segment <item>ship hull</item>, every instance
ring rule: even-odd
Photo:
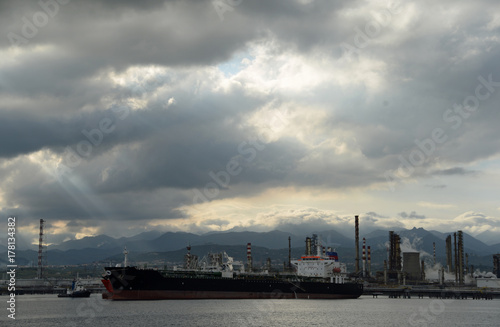
[[[103,298],[117,300],[152,300],[175,299],[356,299],[363,293],[363,285],[351,283],[339,284],[305,281],[291,281],[269,277],[237,278],[203,277],[166,277],[154,270],[142,270],[131,267],[125,268],[106,268],[107,274],[103,282],[109,292],[103,293]]]
[[[359,297],[359,295],[351,294],[322,294],[304,293],[296,294],[252,292],[233,292],[211,291],[121,291],[112,293],[107,292],[102,294],[104,299],[121,300],[146,300],[191,299],[354,299]]]

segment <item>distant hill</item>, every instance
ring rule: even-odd
[[[490,245],[498,244],[500,241],[500,232],[494,232],[488,230],[481,233],[476,236],[476,239],[480,240],[485,243],[485,244]]]
[[[75,240],[69,240],[57,245],[47,247],[51,250],[58,250],[62,251],[71,250],[76,250],[90,248],[99,248],[103,249],[116,248],[122,245],[119,239],[114,238],[106,235],[100,235],[96,236],[88,236],[81,239]]]
[[[341,247],[354,247],[354,235],[352,238],[344,236],[344,235],[334,230],[329,230],[327,231],[320,231],[314,232],[318,235],[325,246],[334,248]],[[306,236],[312,236],[310,235],[304,235],[301,241],[304,242]]]
[[[276,249],[288,247],[288,237],[291,236],[294,241],[297,241],[297,236],[279,231],[272,231],[270,232],[225,232],[211,233],[200,235],[183,232],[168,232],[161,234],[148,234],[144,233],[131,237],[124,237],[117,239],[104,235],[100,235],[92,237],[85,237],[81,239],[68,241],[62,243],[48,248],[49,251],[56,250],[83,249],[94,248],[105,249],[124,248],[126,245],[129,250],[144,252],[161,251],[171,251],[185,248],[188,244],[195,245],[213,244],[228,245],[241,245],[249,242],[255,245]],[[346,239],[341,235],[335,235],[342,243]],[[325,235],[334,235],[334,231],[325,233]]]
[[[500,243],[492,245],[490,247],[492,250],[494,254],[500,254]]]

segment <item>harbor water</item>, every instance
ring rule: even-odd
[[[0,297],[4,307],[0,322],[0,326],[44,327],[67,326],[75,327],[86,326],[213,326],[219,327],[274,326],[371,326],[375,327],[392,326],[500,326],[500,300],[457,300],[425,299],[390,299],[386,297],[373,298],[367,295],[355,300],[174,300],[154,301],[116,301],[102,300],[100,294],[92,294],[90,298],[58,298],[54,295],[21,295],[16,297],[16,320],[8,319],[7,296]]]

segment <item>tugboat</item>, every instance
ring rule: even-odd
[[[71,288],[67,288],[67,293],[63,294],[58,294],[58,297],[83,298],[91,297],[90,296],[91,292],[82,286],[80,281],[78,280],[73,280]]]
[[[247,254],[249,261],[248,267],[239,271],[232,269],[237,263],[225,253],[216,253],[210,254],[204,264],[194,266],[189,246],[185,269],[161,270],[130,267],[126,264],[128,251],[124,250],[125,258],[125,263],[123,267],[106,267],[102,281],[107,291],[102,295],[103,299],[122,300],[200,299],[357,299],[363,292],[363,285],[347,281],[347,272],[345,264],[339,263],[337,253],[330,248],[324,248],[315,237],[313,248],[309,236],[306,241],[306,254],[299,259],[290,261],[291,266],[296,270],[276,274],[272,274],[267,271],[261,272],[254,272],[251,265],[250,242],[247,248]]]

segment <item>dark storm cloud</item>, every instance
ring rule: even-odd
[[[112,92],[113,90],[110,85],[94,79],[89,81],[97,68],[99,63],[92,59],[80,60],[72,54],[66,53],[60,53],[49,51],[43,52],[25,53],[18,56],[18,60],[10,65],[0,68],[0,94],[12,96],[30,97],[34,98],[42,96],[52,96],[66,99],[71,96],[81,96],[83,92],[87,102],[81,104],[81,106],[95,100],[95,97],[100,97],[105,92]],[[66,108],[66,110],[75,110],[79,107],[74,108]]]
[[[4,11],[2,29],[26,39],[27,43],[20,46],[33,47],[37,45],[54,44],[77,63],[72,69],[85,69],[85,74],[90,74],[104,67],[113,67],[119,71],[131,65],[197,65],[212,64],[229,59],[236,50],[244,50],[247,42],[263,37],[271,33],[290,45],[294,44],[307,51],[318,46],[329,45],[349,37],[352,33],[352,27],[341,23],[341,19],[331,15],[344,7],[354,6],[354,2],[335,3],[328,1],[315,1],[306,5],[293,1],[282,0],[276,1],[246,1],[224,14],[225,19],[221,22],[212,1],[172,1],[139,3],[115,1],[73,1],[64,6],[60,5],[57,14],[49,19],[47,24],[39,28],[32,38],[23,37],[23,28],[27,20],[32,24],[34,13],[44,12],[36,0],[26,3],[22,9]],[[12,44],[7,36],[0,39],[0,46],[6,48]],[[352,25],[363,22],[362,16],[352,21]],[[342,54],[336,46],[334,51],[337,57]],[[12,2],[7,2],[7,6],[15,7]],[[64,68],[63,60],[59,68]]]
[[[176,209],[181,202],[188,202],[189,198],[177,193],[161,190],[155,193],[147,192],[122,191],[117,194],[96,192],[93,185],[77,175],[58,179],[52,178],[38,165],[18,159],[14,162],[9,175],[14,179],[2,182],[2,189],[7,191],[3,201],[8,205],[1,210],[2,215],[14,214],[24,217],[41,217],[53,220],[79,219],[84,220],[137,220],[167,218],[181,218],[185,216]],[[30,175],[21,175],[13,172],[30,171]]]
[[[14,157],[21,154],[27,154],[38,151],[43,148],[52,148],[61,150],[65,147],[74,145],[79,142],[86,139],[85,135],[82,131],[88,131],[92,130],[94,126],[99,126],[99,121],[103,119],[108,119],[112,121],[118,120],[111,110],[107,112],[97,112],[85,114],[77,114],[70,118],[54,117],[47,117],[14,112],[2,112],[0,116],[3,116],[0,122],[0,156],[5,158]],[[107,147],[105,141],[102,148]]]
[[[230,161],[235,159],[242,171],[221,192],[219,198],[258,193],[271,186],[309,186],[329,188],[364,187],[385,182],[384,171],[397,168],[403,156],[406,160],[437,127],[444,129],[447,140],[436,147],[413,176],[462,175],[472,172],[459,167],[497,154],[500,150],[499,112],[497,107],[500,81],[498,26],[492,25],[499,3],[492,2],[401,3],[401,13],[392,15],[380,32],[349,58],[340,45],[344,42],[354,46],[358,33],[374,20],[373,12],[382,12],[387,8],[360,1],[342,1],[246,0],[225,13],[222,22],[212,1],[74,1],[58,6],[57,12],[28,36],[23,35],[36,14],[44,11],[38,1],[0,1],[0,50],[4,58],[0,65],[0,171],[3,207],[2,213],[19,212],[27,216],[40,217],[116,220],[184,218],[177,208],[193,199],[186,190],[203,187],[214,180],[209,173],[225,172]],[[318,87],[288,95],[273,84],[266,89],[261,85],[266,79],[254,81],[236,78],[228,88],[221,86],[221,78],[205,68],[225,62],[239,52],[250,58],[256,46],[267,46],[269,59],[285,54],[291,58],[296,54],[314,62],[327,56],[325,70],[339,68],[339,74]],[[326,112],[306,133],[299,129],[311,123],[306,119],[289,128],[298,130],[268,142],[261,142],[262,149],[249,143],[259,136],[257,129],[248,125],[249,118],[262,107],[276,100],[281,104],[291,100],[306,112],[312,103]],[[465,101],[489,75],[494,82],[488,98],[480,101],[477,110],[462,115],[454,110],[455,103],[464,106]],[[105,133],[89,155],[78,154],[78,144],[93,141],[83,132],[97,129],[105,118],[115,125],[112,132]],[[137,66],[162,68],[166,70],[118,84],[113,78]],[[62,156],[59,166],[52,160],[45,166],[29,156],[39,151]],[[61,165],[68,165],[68,147],[81,158],[61,177],[52,171]],[[337,136],[345,145],[346,151],[329,148],[323,141]],[[293,71],[288,65],[263,68],[276,73]],[[10,46],[13,32],[27,40],[18,46]],[[424,215],[402,212],[402,218],[425,219]],[[442,160],[453,168],[434,168]],[[372,222],[383,216],[367,213]],[[254,92],[251,82],[263,89]],[[442,115],[452,109],[446,120]]]
[[[170,137],[175,131],[160,133],[137,150],[125,150],[110,167],[109,180],[98,184],[98,189],[108,192],[116,192],[133,189],[152,190],[160,187],[193,188],[203,188],[206,184],[214,182],[213,174],[226,174],[227,164],[232,160],[238,164],[237,171],[242,172],[231,178],[231,185],[243,182],[251,184],[259,184],[277,181],[286,181],[285,177],[292,172],[303,151],[294,144],[282,141],[268,144],[261,151],[251,145],[241,146],[245,142],[244,135],[232,134],[228,131],[223,132],[229,141],[217,143],[210,139],[210,135],[198,132],[191,136],[182,143],[177,142]],[[238,149],[248,150],[248,155],[243,156]],[[253,153],[255,154],[255,159],[247,161]],[[123,157],[129,158],[125,161],[120,159]]]
[[[173,192],[172,189],[202,188],[212,180],[210,173],[217,173],[226,169],[227,163],[233,158],[239,162],[243,173],[232,179],[231,186],[243,182],[254,184],[283,180],[304,153],[294,142],[280,140],[266,144],[259,140],[256,147],[252,145],[259,135],[256,131],[241,129],[241,117],[262,101],[248,99],[246,104],[238,104],[239,113],[234,115],[234,105],[238,101],[230,93],[218,99],[212,95],[207,98],[199,99],[186,106],[174,105],[166,109],[155,104],[149,109],[135,111],[128,108],[116,108],[88,113],[77,113],[64,120],[55,116],[41,120],[31,120],[22,115],[17,120],[4,120],[3,156],[8,157],[49,149],[62,155],[62,164],[70,166],[70,171],[59,170],[59,164],[43,168],[53,172],[49,175],[39,166],[20,157],[2,171],[5,176],[13,176],[15,171],[31,171],[30,175],[15,174],[15,180],[4,180],[1,188],[9,190],[4,200],[14,206],[19,205],[17,211],[26,216],[43,217],[50,215],[52,219],[76,218],[81,219],[134,219],[181,218],[185,215],[177,210],[181,202],[191,204],[192,196]],[[100,132],[101,138],[89,156],[78,155],[80,142],[94,142],[102,119],[109,119],[115,128],[109,134]],[[23,126],[32,133],[36,132],[37,138],[33,138],[30,133],[21,133],[18,138],[8,139],[9,133],[14,131],[8,126]],[[75,168],[72,164],[75,156],[81,159]],[[227,126],[229,116],[234,123]],[[68,147],[73,157],[68,159]],[[123,120],[119,119],[124,112],[126,116]],[[161,191],[170,188],[169,192]]]
[[[25,38],[27,42],[19,46],[33,47],[37,45],[54,44],[66,53],[70,53],[75,62],[79,63],[75,69],[85,67],[87,75],[101,68],[110,66],[120,70],[132,65],[147,65],[151,64],[170,65],[198,65],[209,64],[229,58],[233,52],[255,36],[256,28],[251,29],[235,24],[229,28],[220,24],[210,1],[166,1],[163,5],[149,6],[136,10],[140,5],[129,6],[120,2],[115,3],[74,1],[60,7],[58,12],[46,25],[39,28],[33,37]],[[5,30],[22,37],[25,20],[33,20],[32,13],[43,12],[37,2],[32,2],[27,5],[30,9],[23,13],[3,13]],[[2,38],[0,45],[7,47],[13,43],[7,38]]]

